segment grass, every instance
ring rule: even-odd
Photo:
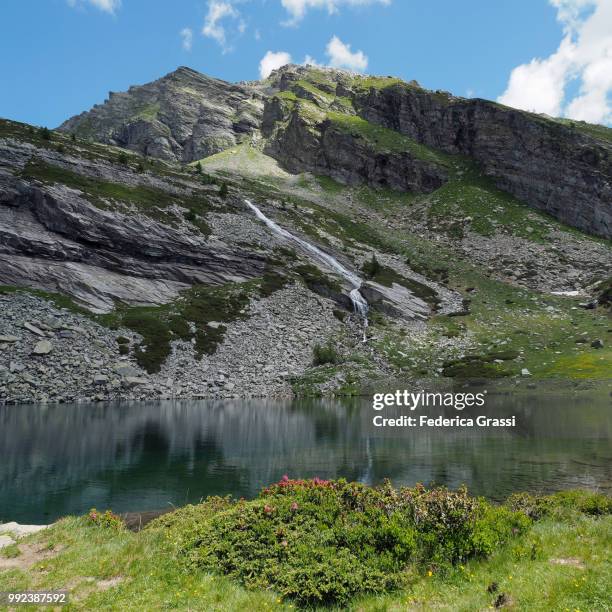
[[[138,533],[95,526],[84,517],[67,517],[46,530],[22,540],[18,547],[30,546],[38,552],[29,565],[23,555],[14,556],[15,568],[0,570],[0,591],[69,589],[71,601],[69,610],[182,609],[223,611],[245,609],[264,610],[268,609],[287,610],[296,609],[295,603],[272,590],[247,589],[227,577],[198,570],[186,571],[183,562],[175,556],[176,544],[172,530],[146,529]],[[434,567],[413,573],[406,589],[387,594],[357,597],[341,609],[368,612],[433,609],[460,612],[493,608],[500,595],[504,595],[512,610],[607,610],[612,586],[612,561],[608,552],[612,546],[612,517],[584,514],[571,507],[538,521],[524,534],[497,548],[488,558],[468,560],[441,571]]]
[[[570,120],[572,119],[557,118],[556,121],[566,126],[579,131],[591,137],[596,138],[612,145],[612,128],[597,124],[592,124],[582,121]]]
[[[90,202],[101,209],[108,209],[111,202],[121,202],[134,206],[143,213],[173,225],[177,221],[165,210],[174,205],[187,206],[194,216],[194,221],[202,233],[208,235],[210,230],[203,219],[197,216],[214,208],[207,196],[196,194],[182,196],[146,185],[133,186],[89,177],[73,172],[62,167],[50,164],[40,159],[33,159],[28,162],[22,173],[23,178],[35,179],[48,184],[54,184],[59,183],[81,191]]]
[[[408,152],[419,160],[445,166],[449,164],[452,157],[423,145],[408,137],[396,131],[372,123],[357,116],[334,112],[328,112],[327,117],[334,128],[365,140],[377,151],[399,153]]]
[[[203,286],[194,286],[182,293],[180,297],[167,305],[152,307],[119,307],[113,312],[107,315],[99,315],[98,319],[107,326],[127,328],[141,335],[144,340],[134,348],[134,355],[138,364],[150,373],[158,372],[171,352],[171,344],[172,340],[194,341],[194,348],[197,356],[201,358],[204,354],[213,354],[223,339],[227,328],[224,324],[244,317],[246,308],[259,280],[245,283],[230,283],[219,287]],[[270,295],[270,281],[263,280],[267,294]]]
[[[403,286],[410,291],[416,296],[422,299],[435,309],[439,306],[440,301],[435,290],[428,286],[413,279],[406,278],[391,268],[385,266],[378,263],[374,269],[370,269],[371,262],[365,262],[363,269],[366,278],[387,287],[391,287],[395,283]]]
[[[25,292],[40,298],[50,301],[57,307],[61,309],[66,309],[76,314],[87,316],[93,316],[89,311],[72,300],[70,297],[63,294],[55,293],[33,288],[23,287],[19,287],[11,285],[0,285],[0,295],[9,295],[18,292]]]
[[[464,162],[448,182],[428,196],[430,226],[437,225],[444,231],[457,238],[463,238],[463,219],[471,217],[469,227],[475,232],[484,236],[492,237],[500,230],[538,242],[545,242],[553,221],[539,214],[509,194],[495,187],[493,180],[483,175],[476,165]]]

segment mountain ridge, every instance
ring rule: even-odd
[[[258,82],[231,83],[204,75],[184,66],[151,83],[131,88],[126,93],[112,94],[107,102],[64,122],[59,129],[163,159],[192,163],[246,142],[259,147],[292,172],[314,171],[352,185],[360,183],[414,192],[436,188],[444,182],[444,170],[425,164],[414,153],[418,147],[427,147],[440,154],[470,156],[502,190],[568,224],[598,236],[612,238],[612,213],[608,204],[612,199],[612,136],[607,140],[604,126],[583,126],[509,108],[488,100],[460,98],[446,92],[425,90],[415,82],[406,83],[395,77],[371,77],[339,70],[288,65],[274,71],[268,78]],[[381,146],[373,147],[366,134],[389,129]],[[403,137],[405,150],[386,151],[394,132]],[[342,122],[346,130],[330,129]]]
[[[605,189],[606,142],[577,128],[490,103],[460,99],[395,79],[289,66],[254,84],[229,84],[183,69],[169,78],[113,95],[108,104],[80,117],[59,132],[0,119],[0,402],[170,398],[361,394],[377,389],[477,378],[511,378],[513,386],[525,378],[610,378],[612,352],[608,338],[612,257],[609,241],[588,235],[561,221],[606,230],[605,216],[610,208]],[[363,281],[360,288],[371,309],[364,343],[363,318],[353,311],[349,295],[356,287],[299,242],[305,241]],[[550,188],[562,213],[553,218],[535,198]],[[246,201],[299,240],[288,241],[259,220]],[[531,207],[511,195],[530,188]],[[129,135],[122,148],[112,136]],[[599,158],[581,159],[589,151]]]

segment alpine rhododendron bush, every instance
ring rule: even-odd
[[[165,528],[167,539],[187,568],[227,574],[250,588],[270,588],[302,605],[343,603],[359,593],[381,593],[408,586],[410,581],[425,573],[442,572],[451,565],[475,557],[488,555],[505,542],[527,530],[532,520],[525,512],[470,496],[465,488],[453,491],[441,487],[428,489],[422,486],[396,489],[387,483],[377,488],[341,480],[294,480],[284,477],[279,483],[269,486],[253,501],[212,498],[197,506],[188,506],[155,521],[149,528]]]

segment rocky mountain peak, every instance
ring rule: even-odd
[[[550,118],[502,106],[487,100],[458,98],[446,92],[424,90],[416,81],[406,82],[391,76],[371,76],[332,68],[288,64],[275,70],[263,81],[234,84],[207,76],[183,66],[152,83],[130,88],[127,92],[113,93],[105,103],[65,122],[59,129],[99,142],[121,146],[146,155],[183,163],[195,161],[248,142],[256,145],[292,173],[311,172],[326,175],[346,184],[359,184],[427,194],[447,181],[451,156],[461,155],[472,159],[502,189],[526,203],[582,230],[608,238],[612,233],[612,181],[612,129]]]

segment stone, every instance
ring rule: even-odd
[[[20,524],[16,522],[0,523],[0,533],[8,533],[17,539],[40,531],[46,529],[49,525],[36,525]]]
[[[94,385],[103,385],[107,383],[109,379],[108,376],[98,374],[93,377],[93,381]]]
[[[141,373],[138,369],[128,364],[124,363],[117,363],[113,368],[116,373],[123,377],[136,377]]]
[[[602,340],[600,339],[596,339],[591,342],[591,347],[598,349],[600,349],[604,348],[604,344]]]
[[[38,336],[43,337],[46,335],[41,329],[28,322],[23,323],[23,327]]]
[[[132,387],[140,385],[146,385],[148,382],[148,380],[143,378],[132,376],[126,376],[123,382],[125,386]]]
[[[0,335],[0,343],[4,343],[11,344],[16,342],[19,341],[19,338],[15,336],[9,335]]]
[[[0,549],[4,548],[11,545],[15,543],[15,540],[11,537],[7,535],[0,535]],[[0,523],[0,533],[2,529],[2,526]]]
[[[530,376],[532,376],[531,375],[530,371],[526,368],[523,368],[521,371],[521,375],[525,377]]]
[[[42,340],[36,344],[32,352],[36,355],[46,355],[52,352],[53,348],[52,343],[47,340]]]

